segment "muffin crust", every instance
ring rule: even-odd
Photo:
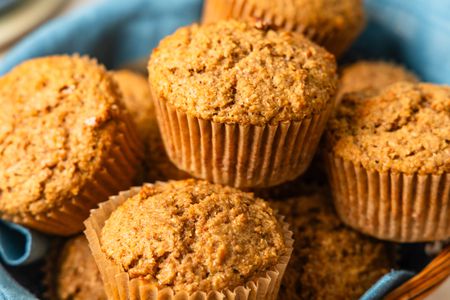
[[[334,57],[323,49],[299,34],[273,30],[264,26],[260,27],[241,22],[231,20],[203,26],[194,25],[180,29],[172,35],[164,39],[154,51],[149,63],[149,78],[154,95],[168,102],[176,108],[196,117],[222,123],[233,123],[257,125],[287,121],[297,121],[322,111],[331,103],[336,87],[336,66]]]
[[[286,221],[290,224],[294,234],[294,251],[284,276],[280,290],[279,299],[293,300],[298,299],[357,299],[377,280],[389,271],[390,265],[389,252],[384,244],[361,234],[345,226],[339,219],[334,211],[330,198],[326,191],[316,188],[314,192],[293,198],[271,202],[271,205],[281,213],[287,216]]]
[[[154,283],[160,288],[171,287],[176,292],[183,290],[189,292],[219,290],[226,288],[232,289],[262,275],[277,264],[286,250],[282,229],[268,204],[250,194],[231,188],[191,179],[166,183],[158,183],[153,186],[145,186],[139,194],[127,200],[113,212],[106,221],[101,233],[101,247],[106,256],[128,273],[131,278],[142,278]]]
[[[103,283],[99,271],[89,248],[88,243],[84,235],[79,235],[67,241],[61,251],[58,261],[58,266],[56,272],[57,277],[56,282],[56,296],[58,300],[83,300],[87,299],[98,300],[106,300],[107,298],[103,287]]]
[[[105,69],[94,61],[86,57],[70,56],[54,56],[43,58],[38,58],[22,63],[0,79],[0,103],[2,107],[0,111],[0,215],[41,214],[64,203],[77,196],[83,186],[99,168],[113,145],[118,131],[120,116],[125,113],[117,87]]]
[[[342,158],[357,163],[361,163],[366,169],[374,169],[380,172],[390,170],[411,174],[417,172],[421,174],[441,174],[450,171],[450,87],[430,84],[417,84],[402,82],[390,86],[380,91],[366,91],[346,94],[334,118],[330,121],[327,136],[329,150]]]
[[[143,140],[144,140],[153,132],[155,125],[157,130],[154,105],[148,84],[148,82],[144,76],[134,72],[126,70],[112,71],[113,78],[117,83],[122,94],[124,104],[129,111],[137,127],[138,132]]]
[[[380,89],[388,86],[394,83],[402,81],[412,82],[413,83],[418,82],[417,76],[403,67],[403,66],[388,62],[382,61],[360,61],[346,67],[342,70],[338,92],[341,96],[346,93],[360,91],[367,89]]]
[[[207,0],[205,7],[203,19],[206,23],[216,22],[221,19],[233,18],[247,20],[260,19],[265,22],[272,23],[287,30],[292,31],[302,32],[314,41],[323,46],[336,55],[340,55],[352,42],[364,27],[365,19],[362,0],[291,0],[287,1],[279,0]]]

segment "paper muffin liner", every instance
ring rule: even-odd
[[[119,266],[110,261],[101,249],[100,241],[101,231],[106,221],[114,210],[125,201],[140,192],[141,187],[134,187],[127,191],[120,192],[119,195],[110,197],[108,201],[101,203],[97,209],[91,211],[91,215],[85,222],[86,229],[85,234],[88,240],[92,253],[100,271],[108,299],[148,300],[155,299],[199,300],[248,299],[276,299],[281,282],[283,276],[291,255],[294,241],[288,224],[284,222],[281,216],[279,220],[283,226],[284,237],[287,249],[286,255],[280,257],[279,262],[272,270],[267,271],[265,275],[247,283],[246,285],[237,287],[232,290],[226,289],[220,292],[214,291],[209,293],[201,292],[197,292],[190,294],[184,291],[175,292],[170,288],[159,289],[153,284],[146,280],[137,278],[131,280],[127,273]]]
[[[313,157],[333,106],[330,102],[324,111],[299,121],[282,122],[276,125],[265,125],[261,126],[220,123],[195,117],[174,108],[166,101],[154,97],[159,125],[168,156],[177,167],[197,177],[216,183],[242,188],[273,186],[294,179],[303,173],[309,165]]]
[[[380,239],[401,242],[420,242],[446,239],[450,237],[450,174],[446,173],[440,175],[436,174],[423,175],[419,174],[405,174],[391,171],[383,172],[365,169],[361,164],[354,164],[328,152],[325,157],[329,179],[336,209],[339,216],[348,225],[362,232]]]
[[[307,26],[296,21],[276,14],[272,11],[267,11],[259,8],[257,4],[250,3],[246,0],[205,0],[202,19],[202,23],[207,24],[216,22],[221,20],[236,19],[250,22],[260,20],[272,26],[288,31],[298,32],[310,39],[330,50],[334,54],[338,56],[343,53],[353,40],[359,31],[345,33],[344,31],[323,31]]]
[[[110,195],[113,195],[124,189],[128,188],[134,184],[134,179],[138,175],[143,157],[143,146],[136,133],[134,125],[127,116],[123,116],[120,122],[118,131],[115,137],[116,144],[110,150],[107,157],[103,160],[103,164],[88,182],[84,184],[78,195],[69,200],[64,202],[61,206],[57,206],[41,214],[34,214],[26,213],[18,215],[1,216],[12,221],[45,233],[64,236],[68,236],[80,232],[84,229],[83,222],[89,215],[89,211],[99,203],[107,200]]]

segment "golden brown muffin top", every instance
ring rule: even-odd
[[[336,155],[353,162],[360,163],[366,168],[381,171],[391,170],[411,174],[417,172],[421,174],[439,174],[450,171],[450,87],[430,84],[417,84],[402,82],[390,86],[378,92],[370,91],[351,93],[345,95],[336,115],[329,123],[327,138],[330,149]]]
[[[127,200],[114,211],[106,221],[101,233],[101,247],[107,257],[129,274],[130,278],[143,278],[155,283],[159,288],[170,287],[176,292],[183,290],[187,292],[221,290],[227,288],[231,290],[264,274],[278,263],[281,256],[286,255],[286,247],[282,228],[268,204],[250,194],[232,188],[191,179],[157,184],[153,186],[144,186],[139,194]]]
[[[134,72],[126,70],[113,71],[113,76],[122,92],[125,105],[136,124],[137,130],[141,137],[147,149],[145,153],[146,169],[145,179],[150,182],[161,181],[183,179],[191,177],[190,175],[180,170],[171,162],[166,153],[158,127],[154,104],[152,99],[148,82],[144,76]]]
[[[113,78],[117,83],[123,96],[123,100],[135,123],[138,132],[144,140],[148,137],[154,126],[157,126],[156,121],[154,104],[151,95],[148,82],[144,76],[134,72],[126,70],[112,71]]]
[[[315,36],[331,51],[339,54],[342,50],[339,45],[328,44],[326,39],[321,41],[322,36],[332,36],[346,32],[347,35],[351,35],[350,41],[360,32],[363,27],[365,18],[363,4],[361,0],[292,0],[285,1],[281,0],[245,0],[248,4],[256,8],[253,15],[257,16],[259,11],[266,12],[278,18],[282,18],[290,22],[296,22],[303,27],[302,31],[305,31]],[[268,14],[261,13],[261,17]]]
[[[343,68],[340,79],[340,85],[337,94],[342,95],[349,92],[354,92],[369,89],[380,89],[397,82],[404,81],[413,82],[418,82],[417,76],[403,67],[403,66],[388,62],[382,61],[360,61]]]
[[[384,244],[361,234],[349,228],[342,223],[334,211],[330,198],[325,191],[317,190],[310,194],[271,203],[272,207],[285,216],[294,233],[294,250],[284,276],[280,290],[279,299],[357,299],[374,283],[382,276],[388,272],[391,264],[388,251]]]
[[[195,25],[182,28],[163,40],[153,53],[149,63],[150,82],[155,95],[179,109],[197,117],[223,123],[234,123],[258,125],[286,121],[296,121],[320,112],[330,103],[336,87],[336,66],[334,57],[323,49],[299,34],[279,31],[231,20],[203,26]]]
[[[86,57],[72,56],[51,56],[29,60],[21,64],[0,79],[0,161],[0,214],[10,214],[14,215],[22,213],[40,214],[71,199],[79,194],[80,190],[102,164],[113,142],[118,130],[118,119],[124,112],[124,108],[120,101],[120,94],[116,85],[106,70],[95,61]]]
[[[97,266],[89,248],[87,239],[82,234],[67,241],[62,249],[58,259],[58,264],[56,272],[56,295],[58,300],[83,300],[87,299],[98,300],[106,300],[107,298],[103,287],[103,283]]]

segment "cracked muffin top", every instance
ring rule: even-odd
[[[397,65],[393,63],[381,61],[360,61],[345,67],[342,71],[338,92],[339,96],[349,92],[353,92],[368,89],[381,89],[399,81],[418,82],[416,75],[409,71],[401,65]]]
[[[107,297],[103,287],[101,276],[94,259],[89,248],[87,240],[84,235],[79,235],[67,241],[64,245],[59,256],[56,271],[55,289],[56,293],[56,298],[62,300],[81,300],[85,299],[100,300],[106,300]]]
[[[265,272],[275,267],[281,256],[286,255],[287,248],[283,229],[268,204],[248,193],[233,188],[190,179],[182,181],[175,181],[144,186],[139,194],[128,199],[115,210],[106,221],[100,236],[101,249],[114,264],[120,266],[129,274],[130,278],[142,278],[155,283],[159,288],[170,287],[176,292],[183,291],[187,292],[221,290],[227,288],[231,290],[260,276],[264,276]]]
[[[381,171],[392,170],[411,174],[417,172],[421,174],[439,174],[450,171],[450,87],[430,84],[418,84],[402,82],[390,86],[380,91],[365,91],[346,94],[334,118],[330,121],[327,134],[328,147],[334,154],[347,160],[360,163],[366,168]]]
[[[366,236],[346,226],[338,217],[333,208],[331,197],[325,188],[315,187],[306,194],[288,199],[270,202],[271,206],[286,216],[286,220],[294,234],[294,250],[282,281],[280,290],[279,299],[357,299],[382,276],[390,271],[391,261],[388,249],[384,243]]]
[[[274,30],[260,22],[253,24],[231,20],[203,26],[195,25],[182,28],[163,40],[153,53],[149,63],[149,79],[155,96],[181,110],[197,117],[223,123],[233,123],[258,125],[288,121],[296,121],[320,112],[331,104],[337,85],[335,57],[319,46],[297,33]]]
[[[117,134],[124,108],[120,101],[120,94],[116,85],[106,70],[95,61],[86,57],[72,56],[53,56],[29,60],[16,67],[0,79],[0,172],[0,215],[41,214],[52,208],[57,207],[79,194],[80,190],[101,165]]]

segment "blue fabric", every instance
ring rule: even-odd
[[[392,271],[384,276],[365,293],[359,300],[373,300],[382,299],[387,293],[396,288],[414,276],[414,272],[404,271]]]
[[[139,59],[146,58],[161,38],[178,28],[199,19],[202,0],[108,0],[75,12],[62,18],[51,21],[29,35],[13,48],[0,62],[0,75],[4,74],[17,64],[29,58],[53,54],[72,53],[86,54],[95,57],[109,68],[116,68]],[[365,0],[369,18],[367,29],[348,53],[343,61],[350,61],[360,58],[383,58],[398,61],[406,65],[427,81],[450,84],[450,61],[447,52],[450,47],[450,1],[440,0],[419,1],[389,0]],[[14,265],[27,264],[40,258],[46,251],[46,238],[39,235],[20,226],[0,221],[0,254],[4,262]],[[402,271],[395,271],[386,275],[365,294],[362,299],[379,299],[388,291],[410,278],[413,273]],[[35,299],[30,294],[15,283],[0,265],[0,299]]]
[[[417,74],[425,81],[446,84],[450,84],[450,61],[448,53],[450,46],[450,1],[444,0],[431,0],[425,1],[415,0],[411,1],[399,0],[365,0],[366,9],[368,16],[368,27],[345,57],[349,60],[354,60],[360,58],[382,58],[390,60],[395,60],[407,66]]]
[[[48,239],[44,236],[16,224],[5,222],[0,220],[0,257],[8,264],[13,266],[24,265],[34,262],[42,257],[48,249]]]
[[[0,76],[25,59],[53,54],[72,53],[88,54],[95,57],[109,68],[116,68],[126,63],[148,56],[150,52],[157,44],[161,38],[171,33],[179,27],[194,22],[200,18],[202,0],[129,0],[125,1],[117,0],[108,0],[97,4],[46,24],[21,41],[18,45],[13,48],[0,63]]]
[[[14,280],[10,277],[4,268],[0,264],[0,300],[36,300],[37,298],[23,288]]]

